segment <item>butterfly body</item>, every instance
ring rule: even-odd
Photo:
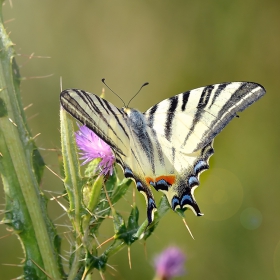
[[[209,158],[214,154],[213,145],[214,137],[236,116],[237,112],[242,111],[247,107],[264,95],[265,91],[263,87],[255,83],[243,82],[235,82],[212,85],[185,92],[162,101],[152,107],[144,113],[132,108],[125,108],[119,109],[104,99],[84,91],[75,89],[65,90],[61,93],[61,103],[64,109],[81,122],[91,129],[112,148],[118,164],[122,167],[125,176],[134,180],[137,188],[145,197],[147,205],[147,218],[149,223],[153,222],[153,217],[156,206],[151,189],[152,188],[165,194],[173,210],[190,208],[198,216],[202,215],[194,197],[194,190],[199,184],[199,174],[209,168]]]

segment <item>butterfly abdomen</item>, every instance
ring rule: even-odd
[[[140,163],[139,169],[144,167],[142,166],[148,163],[151,167],[153,174],[155,171],[155,158],[154,145],[155,141],[151,137],[151,133],[147,130],[148,128],[145,117],[140,111],[133,109],[125,109],[128,116],[127,121],[127,126],[129,127],[131,136],[130,143],[131,141],[131,146],[135,151],[134,155],[138,157],[137,161]],[[139,151],[143,151],[143,154],[139,153]]]

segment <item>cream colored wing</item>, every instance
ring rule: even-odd
[[[155,105],[144,113],[147,119],[148,124],[156,133],[163,136],[172,143],[174,147],[184,149],[187,153],[191,153],[202,148],[212,141],[217,134],[236,116],[238,112],[242,111],[260,98],[265,94],[265,89],[259,84],[248,82],[230,82],[203,87],[182,93],[165,100]]]
[[[104,99],[99,97],[96,95],[77,89],[68,89],[60,93],[60,101],[63,108],[80,122],[96,133],[99,137],[107,143],[118,156],[125,156],[130,153],[130,140],[129,129],[126,123],[126,116],[123,111]]]

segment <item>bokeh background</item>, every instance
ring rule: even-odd
[[[59,146],[59,78],[63,78],[63,88],[79,88],[98,94],[102,92],[101,78],[105,78],[109,85],[127,102],[144,82],[150,82],[133,101],[131,105],[143,111],[163,99],[193,88],[226,81],[253,81],[262,84],[267,89],[267,95],[235,119],[215,140],[215,154],[210,161],[210,170],[201,175],[201,185],[196,191],[196,198],[205,216],[197,218],[188,210],[185,217],[196,239],[191,239],[179,216],[171,211],[163,218],[153,236],[149,238],[146,244],[139,242],[131,247],[132,270],[129,269],[126,249],[111,258],[109,263],[116,271],[108,267],[105,279],[152,279],[154,272],[152,265],[153,257],[169,245],[178,245],[187,255],[186,269],[188,274],[180,279],[198,280],[235,279],[280,279],[280,189],[279,177],[280,95],[280,1],[274,0],[218,0],[136,1],[82,0],[78,1],[56,0],[43,1],[29,0],[11,0],[5,3],[3,15],[18,55],[17,60],[21,68],[22,82],[22,98],[25,106],[33,104],[26,112],[33,135],[40,134],[36,139],[48,166],[59,173],[57,158]],[[20,244],[14,235],[0,239],[0,279],[11,279],[20,275],[21,269],[15,265],[20,263],[23,256]],[[55,202],[49,202],[50,216],[57,223],[60,235],[65,237],[67,218]],[[42,186],[43,191],[57,193],[63,191],[62,182],[46,169]],[[132,187],[118,206],[125,214],[129,212],[132,199]],[[112,236],[112,224],[109,220],[99,237],[101,242]],[[141,212],[140,221],[145,219],[144,197],[137,193],[137,202]],[[117,106],[122,106],[121,101],[106,89],[106,98]],[[0,226],[0,237],[9,234],[5,227]],[[63,254],[67,254],[70,245],[65,241]],[[94,279],[101,279],[98,274],[94,272]],[[4,203],[2,187],[0,202]]]

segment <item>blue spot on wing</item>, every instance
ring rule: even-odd
[[[181,206],[182,206],[186,204],[190,204],[190,206],[193,202],[193,200],[191,196],[192,195],[184,195],[181,200]]]
[[[151,181],[149,182],[151,186],[155,187],[155,182]]]
[[[194,167],[194,172],[196,175],[200,172],[204,170],[209,168],[207,163],[204,161],[198,161]]]
[[[170,185],[171,184],[169,184],[163,179],[160,180],[156,182],[156,187],[155,185],[156,190],[160,190],[159,189],[163,190],[168,191],[168,189]]]
[[[126,178],[134,178],[133,172],[132,172],[130,168],[126,167],[124,170],[124,174]]]
[[[155,206],[155,201],[151,198],[149,198],[148,205],[149,206]]]
[[[179,205],[180,205],[178,197],[173,197],[172,200],[172,209],[175,210],[176,206]]]
[[[188,183],[189,187],[191,188],[196,185],[199,185],[199,182],[197,178],[198,177],[192,176],[190,178],[189,176]]]
[[[136,184],[136,188],[137,186],[138,191],[144,191],[143,186],[141,182],[137,181]]]

